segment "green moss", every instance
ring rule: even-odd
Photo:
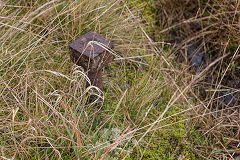
[[[164,127],[164,129],[151,133],[147,136],[144,139],[139,145],[140,147],[136,148],[133,152],[128,158],[129,159],[164,159],[168,160],[169,159],[177,159],[181,157],[181,158],[186,159],[199,159],[191,150],[187,144],[185,144],[185,140],[187,140],[186,122],[181,123],[174,125],[169,126],[171,127]],[[169,124],[175,121],[169,120]],[[144,142],[146,143],[141,143]]]
[[[167,119],[157,124],[139,143],[134,149],[134,141],[136,141],[145,133],[147,128],[138,132],[143,133],[135,138],[132,138],[131,142],[127,144],[127,148],[125,145],[119,146],[120,149],[122,147],[130,152],[131,152],[127,159],[175,159],[179,158],[188,159],[199,159],[189,148],[189,146],[184,142],[187,141],[187,135],[189,131],[186,126],[187,121],[183,121],[188,117],[184,115],[171,116],[182,111],[186,107],[176,104],[171,107],[168,111],[163,118],[167,118]],[[133,101],[125,102],[125,106],[131,106],[127,110],[131,119],[135,124],[139,124],[141,122],[147,111],[147,108],[141,108],[140,113],[138,107],[141,106],[142,101],[144,101],[143,95],[141,95],[142,99],[138,98],[138,94],[139,94],[145,90],[144,88],[146,81],[144,81],[144,74],[136,72],[136,68],[134,71],[132,64],[131,66],[125,65],[125,79],[131,88],[135,86],[138,86],[134,93],[135,99],[139,99],[137,102]],[[153,104],[153,106],[149,112],[145,120],[140,127],[143,127],[150,124],[155,122],[167,105],[168,104],[172,94],[172,91],[168,90],[166,86],[161,87],[162,93],[154,98],[150,103],[146,104],[146,106]],[[105,95],[107,102],[106,107],[111,110],[114,110],[115,103],[109,101],[114,99],[112,99],[109,93]],[[115,122],[119,127],[124,121],[122,112],[120,112],[115,115],[116,117]],[[163,80],[161,73],[156,78],[160,84]],[[151,69],[149,68],[147,73],[153,76],[153,72],[150,72]],[[125,82],[121,82],[120,77],[118,82],[119,86],[121,83],[126,84]],[[123,153],[122,158],[126,156],[127,153]],[[113,158],[114,154],[108,155]],[[127,97],[131,100],[133,98]],[[134,96],[130,94],[129,96]]]

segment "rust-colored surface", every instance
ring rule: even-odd
[[[114,46],[114,44],[96,32],[91,31],[86,34],[82,36],[69,45],[71,52],[70,56],[72,61],[78,65],[83,67],[85,70],[92,84],[92,85],[96,86],[102,90],[103,87],[102,82],[102,69],[115,58],[114,57],[111,53],[109,53],[107,49],[110,48],[112,49]],[[87,86],[89,85],[88,83]]]
[[[85,55],[85,56],[91,58],[89,59],[93,59],[97,56],[105,51],[105,48],[101,46],[102,44],[108,48],[112,48],[114,47],[113,43],[106,39],[101,35],[93,31],[91,31],[87,33],[74,41],[74,42],[69,45],[71,50],[74,50],[76,55],[76,56]],[[97,44],[98,43],[100,44]]]

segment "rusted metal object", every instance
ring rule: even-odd
[[[71,60],[78,65],[83,67],[87,74],[90,80],[92,85],[97,86],[101,91],[103,87],[102,82],[102,69],[115,58],[114,57],[108,50],[109,48],[113,49],[114,45],[114,44],[99,34],[93,31],[91,31],[77,39],[72,43],[69,45],[71,53],[70,56]]]

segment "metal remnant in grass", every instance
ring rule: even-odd
[[[101,35],[93,31],[91,31],[77,39],[72,43],[69,45],[71,52],[70,56],[72,61],[78,65],[83,67],[87,74],[90,80],[92,85],[97,86],[101,91],[103,87],[102,82],[102,69],[109,63],[113,61],[114,55],[112,55],[109,51],[109,49],[113,49],[114,45],[114,44]]]

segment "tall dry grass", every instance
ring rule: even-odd
[[[240,142],[239,129],[239,106],[240,102],[239,89],[239,37],[239,18],[240,14],[239,9],[239,0],[226,1],[214,0],[205,1],[201,0],[191,1],[186,0],[174,1],[170,0],[168,1],[154,1],[157,27],[155,35],[162,35],[176,45],[172,47],[172,51],[176,56],[178,61],[188,66],[191,65],[191,59],[188,52],[196,52],[203,51],[206,56],[204,64],[198,68],[190,67],[188,71],[194,75],[201,77],[194,84],[189,93],[200,106],[193,110],[193,117],[199,117],[192,123],[193,129],[191,133],[195,139],[192,145],[200,156],[205,159],[234,159],[240,156],[239,148]],[[190,46],[193,44],[197,45],[193,50]]]
[[[145,159],[149,158],[168,159],[184,158],[199,159],[195,154],[196,150],[192,148],[191,139],[187,133],[192,129],[187,122],[205,115],[195,115],[189,118],[189,111],[196,110],[201,106],[196,103],[194,97],[189,96],[188,92],[193,92],[192,87],[208,70],[204,70],[195,76],[188,72],[187,67],[174,61],[174,55],[163,49],[172,47],[169,43],[154,41],[147,31],[151,25],[143,22],[141,14],[141,7],[131,2],[119,0],[104,0],[62,1],[58,0],[46,1],[42,0],[32,1],[9,1],[1,2],[0,27],[1,54],[0,79],[0,125],[1,159],[119,159]],[[93,95],[94,86],[84,88],[87,78],[82,68],[75,65],[70,61],[69,55],[68,44],[81,35],[91,30],[93,30],[103,35],[115,43],[115,47],[112,53],[116,55],[114,63],[103,71],[104,87],[103,92],[97,96],[96,102],[88,99]],[[209,68],[223,59],[221,58],[210,64]],[[206,115],[212,115],[209,111]]]

